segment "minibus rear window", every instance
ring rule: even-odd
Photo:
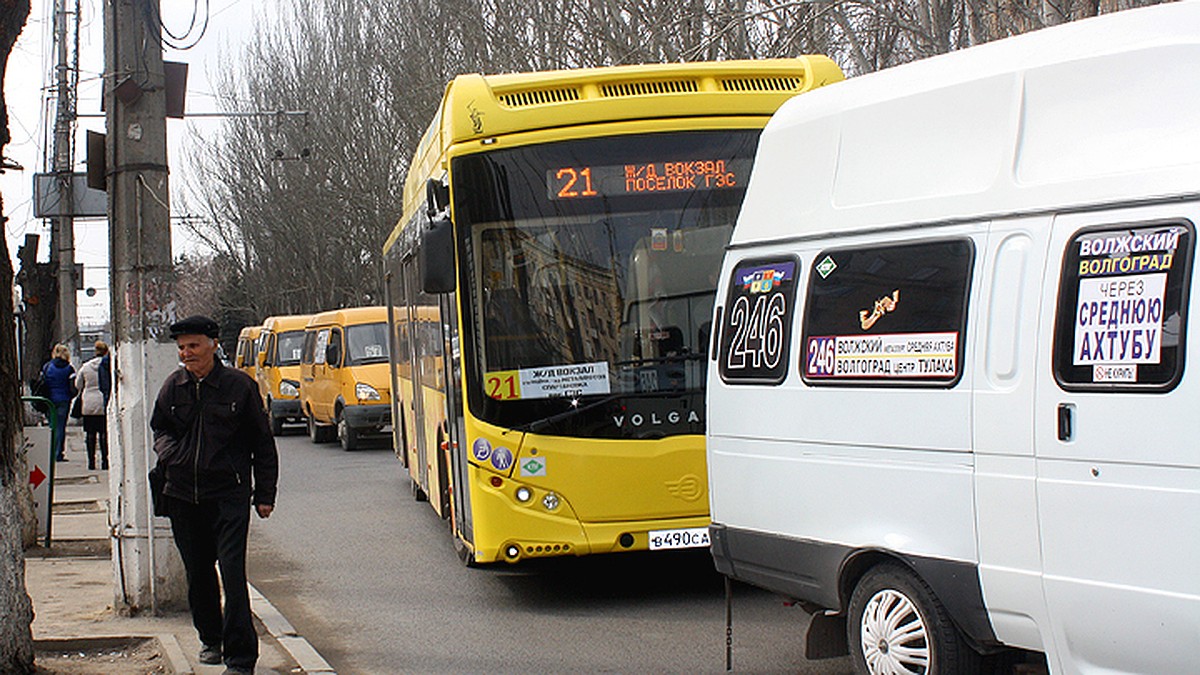
[[[824,250],[813,259],[804,318],[800,371],[805,382],[811,385],[856,385],[861,384],[953,387],[961,377],[965,347],[966,313],[975,248],[968,238]]]
[[[1187,299],[1195,228],[1185,221],[1137,225],[1122,224],[1081,230],[1070,240],[1064,255],[1055,329],[1054,369],[1057,382],[1066,390],[1127,391],[1168,391],[1174,388],[1183,373]]]

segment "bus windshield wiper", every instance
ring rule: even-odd
[[[632,397],[643,398],[650,398],[680,396],[681,391],[670,391],[642,392],[625,392],[608,395],[598,400],[576,407],[524,424],[514,426],[512,430],[532,433],[582,413],[605,405],[622,398]]]
[[[614,362],[613,365],[619,367],[636,367],[642,365],[650,365],[662,363],[676,363],[703,360],[707,355],[697,352],[689,352],[681,354],[650,358],[645,358]]]

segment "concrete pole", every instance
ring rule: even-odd
[[[71,86],[68,43],[68,13],[65,0],[55,0],[55,40],[57,47],[56,81],[57,99],[52,169],[55,174],[60,203],[68,214],[73,212],[72,178],[73,174],[73,155],[72,140],[75,117],[75,94]],[[57,324],[59,329],[56,338],[70,348],[73,360],[77,362],[80,353],[75,272],[73,219],[71,214],[53,218],[52,259],[57,260],[58,296]]]
[[[148,423],[158,389],[177,363],[176,349],[167,329],[176,320],[171,251],[165,109],[165,90],[160,25],[147,25],[145,6],[160,0],[104,0],[105,44],[106,162],[111,261],[110,266],[111,311],[114,346],[114,388],[108,416],[113,459],[110,476],[115,606],[131,613],[179,608],[186,605],[186,584],[182,566],[171,540],[169,520],[153,516],[147,474],[155,460]]]

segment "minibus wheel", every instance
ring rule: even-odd
[[[857,584],[851,597],[847,622],[848,644],[858,672],[875,674],[886,673],[911,673],[929,675],[942,675],[979,672],[980,656],[969,647],[928,585],[906,568],[896,563],[885,563],[869,569]]]
[[[320,426],[315,420],[310,410],[306,420],[308,432],[311,442],[319,444],[328,442],[332,439],[329,433],[334,430],[330,427]]]
[[[351,451],[356,449],[359,445],[359,439],[357,431],[348,425],[344,414],[339,412],[337,420],[337,436],[341,446],[344,451]]]
[[[271,411],[271,400],[268,398],[267,405],[267,413],[271,431],[273,436],[282,436],[284,420],[278,417]]]
[[[305,418],[307,432],[312,443],[319,443],[319,429],[315,422],[315,421],[310,412]]]

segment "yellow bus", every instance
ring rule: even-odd
[[[630,66],[523,74],[459,76],[448,85],[437,114],[421,139],[405,182],[403,215],[383,248],[392,345],[394,444],[411,477],[414,495],[449,520],[459,554],[468,565],[553,556],[708,546],[708,504],[704,441],[704,384],[716,280],[747,182],[760,131],[786,98],[843,79],[834,62],[820,55],[794,59]]]
[[[303,423],[305,419],[300,406],[299,392],[300,384],[300,364],[305,335],[305,327],[312,316],[308,315],[270,316],[263,323],[259,340],[260,346],[257,358],[257,376],[260,394],[267,412],[273,435],[281,435],[285,423]]]

